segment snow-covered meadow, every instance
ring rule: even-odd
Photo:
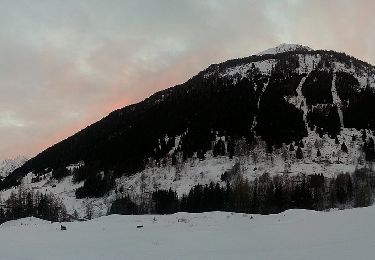
[[[319,212],[303,210],[289,210],[279,214],[267,216],[217,212],[195,214],[181,213],[170,215],[153,215],[127,216],[111,215],[84,222],[62,223],[67,227],[67,231],[60,231],[60,223],[52,223],[34,218],[29,218],[6,222],[0,226],[0,259],[26,259],[35,260],[46,259],[50,260],[61,259],[163,259],[289,259],[341,259],[373,259],[375,251],[375,226],[373,222],[375,218],[375,206],[366,208],[350,209],[341,211]]]

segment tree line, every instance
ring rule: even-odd
[[[325,177],[321,174],[292,176],[284,175],[271,176],[266,173],[251,181],[244,179],[240,173],[235,173],[230,176],[223,174],[222,178],[225,182],[225,185],[211,183],[207,185],[196,185],[187,193],[179,198],[174,190],[157,190],[152,193],[151,201],[146,208],[136,204],[127,195],[114,201],[110,210],[109,214],[143,214],[147,213],[162,214],[171,214],[179,211],[197,213],[211,211],[224,211],[257,214],[268,214],[279,213],[291,208],[318,210],[326,210],[332,208],[365,207],[373,203],[375,187],[375,173],[366,169],[358,169],[352,174],[340,174],[331,178]]]
[[[3,223],[7,221],[12,220],[33,216],[39,218],[51,221],[57,222],[70,220],[71,216],[68,215],[65,207],[61,200],[59,199],[51,193],[45,194],[39,192],[35,192],[24,189],[21,184],[17,191],[12,191],[8,198],[0,203],[0,223]]]

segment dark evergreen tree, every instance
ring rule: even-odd
[[[53,170],[52,173],[52,177],[58,180],[60,180],[70,175],[70,171],[65,167],[60,167],[58,168]]]
[[[216,143],[213,150],[213,154],[215,157],[218,156],[224,156],[225,154],[226,149],[225,148],[225,144],[223,140],[221,139],[219,139]]]
[[[201,160],[204,160],[205,158],[205,152],[203,150],[199,150],[197,153],[197,158]]]
[[[112,204],[108,213],[111,214],[131,215],[138,214],[139,210],[138,211],[138,207],[128,196],[124,196],[126,197],[119,198],[112,202]]]
[[[365,153],[365,157],[366,161],[375,161],[375,146],[373,138],[370,138],[364,143],[363,150]]]
[[[343,142],[341,146],[341,151],[345,153],[348,153],[348,149],[345,143]]]
[[[362,141],[365,142],[367,138],[367,135],[366,130],[362,129],[361,133],[362,131]]]
[[[153,191],[152,198],[155,206],[155,213],[160,214],[170,214],[174,213],[178,211],[178,200],[177,193],[175,192],[170,189],[168,190],[158,190],[154,192]]]
[[[309,75],[302,87],[302,93],[305,97],[308,105],[325,104],[332,103],[333,99],[331,89],[333,74],[332,72],[323,71],[317,70],[313,70]]]
[[[232,159],[234,155],[235,151],[235,143],[233,138],[229,138],[227,146],[227,154],[228,154],[230,159]]]
[[[298,147],[296,151],[296,159],[303,159],[304,158],[302,149],[300,148],[302,147]]]
[[[95,175],[91,175],[85,180],[84,185],[76,190],[75,194],[77,199],[84,198],[101,197],[113,188],[115,184],[115,181],[112,172],[110,172],[106,171],[106,172],[99,173]]]

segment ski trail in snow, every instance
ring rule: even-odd
[[[343,118],[342,105],[341,101],[337,93],[336,84],[336,69],[334,69],[333,74],[332,85],[331,90],[333,99],[333,103],[336,105],[339,116],[341,128],[344,128]]]
[[[296,107],[300,109],[303,113],[303,121],[304,119],[306,129],[308,130],[307,123],[307,119],[306,121],[308,109],[307,107],[306,100],[302,93],[302,87],[306,80],[310,74],[312,70],[310,70],[305,77],[302,78],[296,90],[297,94],[297,96]]]
[[[259,97],[257,104],[257,111],[259,111],[260,101],[263,95],[263,94],[269,83],[269,81],[271,77],[269,77],[267,83],[264,84],[262,90],[262,91]],[[255,127],[257,123],[257,117],[255,114],[254,117],[253,122],[251,128],[251,132],[253,132],[253,130]]]

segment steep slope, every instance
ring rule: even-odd
[[[87,170],[79,181],[83,181],[101,172],[105,175],[126,178],[154,167],[161,169],[170,163],[174,168],[182,162],[209,159],[213,156],[222,156],[224,161],[230,161],[232,157],[238,155],[238,142],[244,139],[251,147],[264,141],[268,151],[290,144],[296,145],[301,141],[313,143],[317,140],[317,136],[329,135],[332,139],[324,139],[330,148],[334,145],[334,138],[341,133],[342,137],[340,141],[348,142],[352,135],[361,135],[357,130],[364,129],[375,130],[375,93],[375,70],[373,66],[341,53],[330,51],[314,51],[307,47],[296,45],[283,45],[256,55],[212,65],[183,84],[159,92],[141,102],[115,111],[96,123],[44,151],[10,174],[0,185],[4,189],[19,184],[23,177],[30,173],[33,176],[43,176],[47,173],[51,173],[53,177],[59,169],[83,161]],[[353,152],[360,143],[356,142],[352,148]],[[224,162],[226,169],[231,165]],[[370,130],[367,136],[373,136]],[[312,151],[316,152],[316,146]]]

